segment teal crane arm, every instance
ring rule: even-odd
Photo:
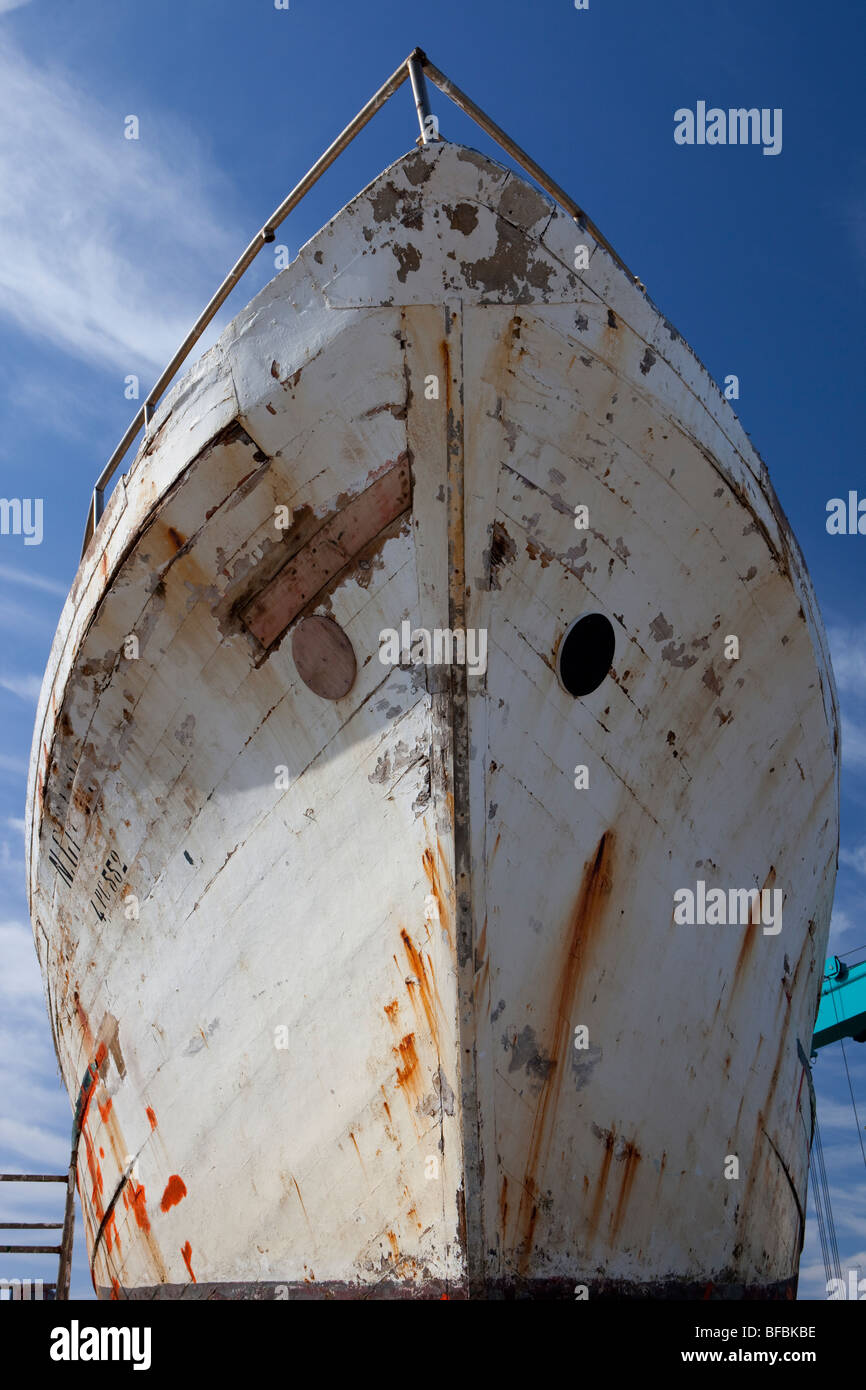
[[[825,962],[824,979],[812,1041],[812,1053],[833,1042],[849,1037],[859,1042],[866,1042],[866,961],[850,966],[843,963],[839,957],[830,957]]]

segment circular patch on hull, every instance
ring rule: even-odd
[[[355,679],[357,664],[351,641],[339,625],[332,619],[324,616],[314,615],[301,620],[292,633],[292,654],[299,674],[305,685],[322,698],[336,700],[343,698],[351,689]]]

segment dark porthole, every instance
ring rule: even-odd
[[[567,631],[560,645],[557,661],[557,673],[560,683],[567,692],[576,698],[592,693],[601,685],[612,665],[615,648],[615,637],[612,623],[602,614],[588,614],[575,621]]]

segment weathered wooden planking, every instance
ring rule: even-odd
[[[85,1094],[79,1179],[97,1286],[122,1296],[459,1296],[505,1289],[568,1296],[581,1280],[600,1293],[787,1292],[796,1276],[811,1122],[802,1077],[829,920],[838,833],[835,696],[815,596],[760,459],[690,349],[601,249],[524,182],[467,149],[440,144],[405,156],[316,236],[167,397],[130,475],[114,493],[61,619],[39,706],[28,803],[31,909],[61,1066],[73,1101]],[[784,888],[784,931],[675,926],[672,894],[696,880]],[[412,627],[486,629],[488,671],[382,666],[378,636],[408,618]],[[569,624],[584,611],[605,612],[617,631],[613,670],[595,693],[575,702],[555,680],[556,650]],[[358,665],[337,699],[307,688],[292,653],[308,622],[342,631]],[[574,271],[574,242],[589,242],[589,269]],[[740,636],[740,660],[724,659],[725,634]],[[722,1177],[729,1153],[742,1162],[737,1183]],[[575,764],[589,766],[590,789],[575,790]],[[332,561],[312,560],[317,536],[328,541]],[[575,530],[575,506],[589,507],[590,529]],[[277,508],[294,513],[287,531],[273,525]]]
[[[411,500],[411,482],[408,461],[404,459],[389,466],[380,477],[355,498],[341,500],[334,513],[292,558],[242,610],[243,621],[265,647],[269,647],[286,629],[304,606],[318,595],[332,579],[359,557],[361,551],[378,537],[390,523],[407,511]]]

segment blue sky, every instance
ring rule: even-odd
[[[807,558],[829,635],[844,717],[842,851],[831,948],[845,952],[866,943],[859,903],[866,878],[866,537],[826,535],[826,503],[866,484],[862,447],[863,295],[866,284],[866,154],[861,125],[866,18],[858,0],[838,0],[831,10],[800,0],[721,0],[711,7],[688,0],[595,0],[582,12],[568,0],[405,3],[292,0],[286,12],[266,0],[148,0],[108,5],[91,0],[0,1],[0,495],[44,498],[44,540],[29,547],[20,536],[0,536],[0,1149],[0,1169],[62,1170],[68,1161],[69,1104],[58,1078],[27,919],[22,852],[25,783],[36,698],[56,622],[76,567],[92,484],[133,413],[123,382],[133,372],[149,387],[237,255],[296,180],[416,44],[512,134],[587,211],[718,380],[736,372],[741,383],[737,412],[763,458]],[[842,1262],[866,1267],[866,1179],[838,1046],[821,1055],[814,1074]],[[292,252],[415,139],[414,114],[406,87],[329,172],[277,236]],[[673,142],[675,109],[707,105],[783,108],[783,152],[768,158],[756,147],[681,147]],[[434,93],[443,135],[494,152],[467,119]],[[823,1297],[825,1277],[811,1218],[801,1272],[801,1296]],[[207,342],[274,273],[265,253],[223,311]],[[866,1121],[866,1049],[847,1045],[861,1122]],[[91,1294],[82,1240],[77,1249],[73,1294]],[[28,1205],[29,1220],[62,1200],[56,1188]],[[21,1273],[49,1276],[50,1263],[19,1257]],[[139,116],[140,140],[123,139],[124,117]]]

